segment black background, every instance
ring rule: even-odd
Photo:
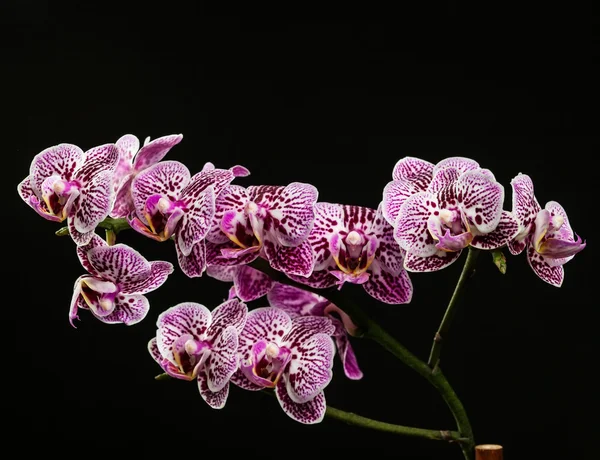
[[[14,187],[27,173],[33,155],[51,145],[67,141],[86,149],[132,132],[141,139],[182,132],[185,138],[166,158],[183,162],[195,173],[209,160],[223,169],[239,163],[251,169],[251,177],[236,180],[240,185],[310,182],[320,190],[320,200],[376,207],[396,161],[409,154],[434,163],[451,155],[469,156],[493,171],[506,190],[505,209],[511,209],[510,179],[521,171],[532,176],[540,203],[556,199],[566,208],[574,230],[588,241],[588,247],[566,266],[565,284],[559,290],[538,280],[523,257],[509,257],[507,275],[500,275],[484,253],[443,352],[442,367],[470,414],[477,442],[503,444],[506,459],[591,459],[597,419],[597,301],[594,234],[597,137],[597,21],[593,11],[521,7],[423,4],[422,9],[383,9],[378,11],[310,10],[301,3],[289,10],[219,11],[169,2],[128,8],[123,5],[25,1],[3,4],[2,25],[4,141],[3,156],[11,167],[4,200],[10,205],[5,236],[4,297],[9,355],[3,373],[10,386],[3,398],[10,436],[3,442],[25,453],[92,454],[105,450],[149,456],[204,456],[207,449],[246,448],[246,455],[274,457],[310,453],[315,458],[365,454],[403,458],[461,459],[458,447],[356,429],[331,420],[309,427],[292,422],[271,398],[233,388],[224,410],[212,410],[202,401],[194,384],[152,379],[160,370],[145,350],[159,312],[182,301],[198,301],[213,309],[227,294],[228,286],[207,277],[189,280],[177,269],[162,288],[148,295],[152,308],[144,322],[132,327],[104,325],[83,311],[77,330],[70,327],[67,317],[73,281],[82,273],[71,239],[54,237],[57,225],[43,220],[19,200]],[[338,362],[325,396],[332,406],[394,423],[437,429],[454,429],[453,421],[441,399],[427,383],[371,342],[352,341],[365,376],[359,383],[345,379]],[[359,289],[346,288],[407,347],[424,359],[461,269],[461,261],[440,272],[412,275],[415,291],[411,305],[381,306]],[[150,259],[176,260],[173,245],[154,243],[131,231],[118,236]]]

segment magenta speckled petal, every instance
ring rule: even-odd
[[[402,249],[422,257],[426,257],[436,253],[435,243],[427,227],[429,217],[436,212],[439,208],[436,197],[430,193],[426,192],[420,192],[408,198],[402,206],[399,213],[394,233],[394,237]]]
[[[431,272],[440,270],[447,267],[456,261],[459,257],[462,251],[452,252],[446,252],[438,250],[434,255],[423,257],[407,252],[404,263],[405,269],[410,272]]]
[[[529,264],[538,277],[544,281],[556,287],[560,287],[562,285],[564,278],[564,269],[562,265],[555,266],[551,265],[545,257],[537,253],[531,244],[527,250],[527,259]]]
[[[277,246],[269,240],[265,240],[264,245],[265,253],[270,263],[271,267],[286,274],[307,277],[312,273],[313,268],[314,254],[310,244],[307,240],[298,246],[294,247]]]
[[[161,137],[153,140],[143,146],[139,151],[135,157],[133,164],[134,170],[141,171],[156,163],[162,160],[169,151],[172,148],[180,142],[181,142],[183,136],[179,134],[177,135],[170,135]]]
[[[342,205],[323,202],[319,202],[314,205],[315,215],[313,227],[308,237],[308,240],[312,247],[315,254],[314,265],[314,270],[319,271],[328,267],[333,263],[329,246],[332,235],[337,234],[344,229],[344,211]]]
[[[235,270],[234,283],[237,295],[242,300],[248,302],[255,300],[267,294],[271,289],[274,283],[274,281],[267,275],[259,271],[248,266],[241,265]]]
[[[188,256],[191,252],[194,245],[203,240],[210,229],[215,210],[215,192],[213,187],[211,185],[201,192],[195,202],[189,208],[180,221],[177,233],[177,240],[178,246],[184,256]]]
[[[193,246],[189,255],[185,256],[179,247],[177,243],[175,245],[179,266],[183,273],[190,278],[201,277],[206,268],[206,252],[205,241],[200,241]]]
[[[237,334],[241,333],[245,324],[248,311],[246,304],[235,298],[233,298],[222,303],[212,311],[212,322],[206,333],[207,340],[214,341],[228,326],[233,326]]]
[[[456,184],[456,191],[460,208],[463,213],[469,220],[472,225],[481,233],[489,233],[496,228],[502,215],[502,208],[504,200],[504,187],[483,170],[470,170],[461,175]]]
[[[396,220],[401,206],[406,200],[408,198],[416,193],[424,191],[420,184],[404,179],[401,180],[391,181],[384,187],[383,194],[383,214],[385,218],[391,225],[395,225]]]
[[[315,424],[321,422],[325,416],[326,408],[325,396],[323,392],[318,393],[312,400],[302,404],[297,403],[292,400],[287,392],[284,380],[282,379],[276,387],[276,392],[277,398],[283,410],[288,416],[294,420],[304,424]]]
[[[245,326],[239,336],[239,344],[238,351],[243,362],[252,356],[252,347],[258,342],[263,339],[267,341],[279,342],[284,335],[292,328],[292,321],[288,314],[279,309],[270,307],[263,307],[252,310],[247,314]]]
[[[489,233],[485,234],[476,234],[471,242],[471,246],[479,249],[490,250],[496,249],[506,245],[515,238],[519,231],[519,226],[517,221],[511,213],[503,210],[501,218],[496,229]]]
[[[215,392],[211,391],[208,385],[208,379],[207,375],[203,372],[199,372],[197,379],[198,387],[200,394],[202,398],[211,408],[216,409],[220,409],[224,408],[228,397],[229,391],[229,386],[228,382],[220,391]]]
[[[434,176],[439,170],[446,168],[454,168],[458,170],[460,174],[464,173],[468,171],[480,168],[479,164],[474,160],[464,157],[449,157],[437,163],[434,168],[433,172]]]
[[[432,163],[413,157],[407,156],[398,161],[394,167],[392,174],[392,178],[395,180],[407,180],[416,184],[420,190],[418,191],[425,191],[433,175],[434,166]]]
[[[78,146],[71,144],[64,143],[47,148],[35,156],[32,161],[30,168],[30,187],[38,198],[41,198],[41,185],[46,178],[54,175],[58,175],[64,180],[69,181],[74,178],[75,172],[80,168],[84,161],[84,153]]]
[[[520,173],[511,180],[512,192],[512,212],[519,224],[520,228],[520,232],[524,232],[528,231],[529,227],[534,221],[536,216],[541,208],[534,194],[534,187],[531,178],[525,174]]]
[[[223,389],[228,384],[231,377],[238,368],[238,357],[237,353],[238,343],[238,334],[234,326],[228,326],[215,338],[212,348],[205,364],[207,379],[207,385],[211,392],[217,392]]]
[[[406,271],[402,270],[397,274],[393,274],[375,260],[371,265],[369,269],[369,278],[363,285],[366,292],[379,301],[389,304],[404,304],[411,302],[413,290],[412,283]]]

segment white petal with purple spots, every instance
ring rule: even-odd
[[[435,165],[433,172],[434,176],[439,170],[446,168],[454,168],[458,170],[460,174],[464,173],[468,171],[480,168],[479,164],[474,160],[464,157],[460,157],[450,157],[442,160]]]
[[[129,326],[136,324],[145,318],[149,310],[149,302],[145,296],[137,294],[132,295],[121,295],[115,298],[115,308],[110,314],[103,316],[94,315],[100,320],[105,323],[112,324],[122,323]]]
[[[461,210],[480,233],[489,233],[495,229],[499,222],[502,215],[502,208],[504,200],[504,187],[483,170],[470,170],[461,175],[458,180],[456,186],[456,191],[457,197]]]
[[[225,405],[228,397],[229,389],[229,384],[227,383],[220,391],[216,392],[211,391],[208,385],[208,378],[204,372],[199,372],[197,379],[199,391],[201,396],[204,400],[211,408],[216,409],[222,409]]]
[[[133,164],[135,170],[140,171],[162,160],[169,151],[172,148],[182,140],[182,134],[170,135],[161,137],[145,144],[139,151],[135,157]]]
[[[451,252],[447,252],[439,250],[435,250],[438,251],[434,254],[426,257],[422,257],[409,252],[406,253],[404,261],[404,266],[407,271],[412,272],[431,272],[440,270],[447,267],[456,261],[459,257],[462,251]]]
[[[325,416],[326,406],[325,397],[323,392],[318,393],[312,400],[302,404],[297,403],[293,401],[287,392],[283,378],[276,387],[276,395],[281,407],[288,416],[294,420],[304,424],[313,424],[321,422]]]
[[[41,198],[41,185],[46,178],[56,174],[66,181],[71,180],[74,176],[76,170],[80,168],[84,160],[84,153],[78,146],[71,144],[65,143],[50,147],[37,154],[32,161],[30,168],[30,186],[34,193]]]
[[[439,210],[436,197],[428,192],[420,192],[407,199],[400,209],[394,234],[394,238],[403,249],[421,257],[426,257],[437,252],[434,241],[428,230],[427,225],[429,217]]]

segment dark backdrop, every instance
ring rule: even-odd
[[[10,432],[4,443],[25,453],[94,454],[101,450],[158,456],[203,456],[206,449],[246,448],[252,456],[271,457],[302,453],[332,457],[357,454],[403,458],[462,458],[457,447],[351,428],[331,419],[310,428],[289,420],[272,399],[233,388],[225,410],[215,412],[202,401],[193,383],[154,381],[159,369],[145,350],[159,312],[181,301],[198,301],[213,309],[226,295],[229,286],[206,277],[189,280],[178,269],[162,288],[148,295],[152,308],[144,322],[132,327],[103,325],[84,311],[76,330],[66,320],[73,282],[82,272],[71,240],[54,236],[57,225],[41,219],[16,197],[15,186],[26,175],[33,156],[50,145],[68,141],[86,149],[132,132],[141,139],[182,132],[185,138],[167,158],[182,161],[195,173],[208,160],[223,168],[242,163],[252,171],[251,176],[237,181],[240,185],[310,182],[320,190],[320,200],[376,207],[396,161],[408,154],[434,162],[456,155],[471,157],[493,171],[506,190],[505,209],[511,209],[510,179],[521,171],[532,176],[540,203],[555,199],[565,206],[575,231],[588,241],[588,247],[566,266],[565,284],[559,290],[537,279],[523,257],[509,257],[507,275],[501,276],[484,253],[443,352],[442,367],[470,414],[477,442],[504,444],[507,459],[538,458],[590,459],[597,420],[597,308],[594,225],[597,208],[592,192],[598,148],[594,61],[597,57],[593,11],[539,10],[424,5],[422,10],[355,11],[353,18],[340,17],[340,11],[263,10],[253,17],[240,11],[210,12],[199,6],[177,6],[174,1],[134,8],[26,1],[2,4],[4,139],[3,157],[11,167],[4,201],[10,203],[5,237],[4,292],[9,358],[2,374],[12,389],[2,398]],[[325,391],[330,405],[394,423],[440,429],[454,428],[448,409],[429,385],[374,344],[357,339],[352,341],[365,376],[359,383],[345,379],[337,362],[334,379]],[[416,290],[411,305],[380,306],[358,289],[346,288],[402,342],[424,360],[462,265],[458,263],[438,273],[411,276]],[[119,237],[151,259],[176,260],[173,245],[155,243],[129,231]]]

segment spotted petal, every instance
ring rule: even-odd
[[[471,242],[471,246],[480,249],[491,250],[499,248],[508,244],[516,236],[519,231],[518,222],[510,212],[506,211],[502,211],[502,215],[497,227],[492,232],[485,234],[476,234]]]
[[[375,259],[389,271],[394,274],[400,273],[403,269],[403,252],[398,243],[394,238],[394,229],[383,217],[383,205],[381,202],[377,209],[376,215],[373,219],[369,232],[370,237],[375,238],[378,243],[375,255]]]
[[[132,174],[124,178],[117,189],[116,195],[114,201],[113,208],[111,211],[110,216],[114,218],[123,218],[128,216],[131,211],[135,210],[135,207],[131,193],[131,187],[135,176]]]
[[[151,196],[159,194],[168,198],[172,201],[176,200],[179,196],[181,191],[189,181],[190,175],[188,168],[180,162],[172,161],[161,162],[149,167],[137,175],[132,183],[131,190],[134,205],[138,217],[142,222],[147,223],[144,211],[147,199]]]
[[[331,256],[330,247],[331,236],[337,234],[344,229],[344,210],[342,205],[323,202],[315,203],[314,209],[315,215],[313,227],[307,239],[314,251],[314,270],[317,271],[327,268],[331,265],[333,260]]]
[[[299,316],[316,315],[315,308],[329,304],[329,301],[323,297],[311,292],[295,287],[279,283],[274,283],[274,285],[267,295],[268,302],[273,307],[280,308],[290,315],[291,319]]]
[[[273,221],[273,232],[277,241],[284,246],[297,246],[306,240],[313,226],[314,216],[314,206],[318,197],[318,191],[314,186],[304,183],[294,182],[284,188],[271,186],[252,186],[248,188],[251,201],[267,206]]]
[[[202,398],[208,405],[214,409],[222,409],[225,405],[228,397],[229,389],[229,384],[227,383],[220,391],[216,392],[211,391],[208,385],[208,378],[204,372],[199,372],[197,379],[199,391]]]
[[[118,296],[115,300],[115,308],[110,314],[103,316],[95,316],[102,322],[110,324],[122,323],[129,326],[136,324],[145,318],[149,310],[149,302],[145,296],[137,294],[127,295]]]
[[[158,348],[156,339],[154,336],[148,343],[147,347],[150,354],[153,359],[160,365],[162,364],[163,358]]]
[[[442,208],[455,205],[456,195],[456,184],[459,177],[460,177],[460,173],[458,169],[452,167],[448,167],[436,171],[430,184],[427,191],[435,195],[439,202],[439,206]]]
[[[307,338],[302,335],[302,340],[292,341],[286,341],[290,349],[298,358],[291,359],[286,377],[286,386],[289,397],[296,403],[305,403],[311,400],[328,385],[332,377],[333,356],[335,352],[333,340],[326,334],[317,334]]]
[[[230,185],[224,188],[222,192],[216,196],[215,205],[215,212],[211,229],[205,238],[212,243],[219,244],[231,241],[229,235],[234,236],[241,244],[246,240],[245,236],[246,230],[249,226],[248,220],[245,214],[245,207],[248,201],[248,195],[245,188],[237,185]],[[226,213],[228,219],[223,219]]]
[[[208,275],[209,276],[223,282],[233,282],[235,274],[238,268],[237,266],[229,266],[213,265],[209,265],[206,270]]]
[[[434,176],[439,170],[446,168],[454,168],[458,170],[460,174],[464,173],[471,170],[479,169],[480,167],[478,163],[474,160],[464,157],[460,157],[450,157],[443,160],[437,163],[434,168],[433,172]]]
[[[237,296],[242,300],[248,302],[255,300],[267,294],[271,289],[274,283],[274,281],[267,275],[257,270],[247,266],[241,265],[237,267],[234,273],[234,279],[233,279]]]
[[[425,190],[431,180],[434,167],[432,163],[413,157],[407,156],[398,161],[394,167],[392,174],[393,180],[406,180],[415,183],[421,192]]]
[[[336,285],[339,281],[337,277],[331,274],[331,271],[326,269],[326,270],[317,271],[313,271],[309,277],[298,276],[289,274],[286,274],[289,278],[302,284],[313,287],[319,289],[325,289]]]
[[[173,266],[170,262],[162,261],[152,261],[150,264],[150,270],[145,275],[138,278],[129,283],[120,283],[122,291],[131,294],[144,294],[153,291],[162,285],[174,270]]]
[[[406,199],[400,210],[397,221],[394,236],[400,247],[416,256],[425,257],[435,254],[438,250],[435,246],[435,242],[428,230],[427,225],[429,217],[439,209],[435,196],[427,192],[420,192]]]
[[[359,380],[363,378],[363,373],[359,367],[356,357],[348,336],[342,322],[335,319],[334,324],[336,328],[334,338],[339,357],[342,362],[343,367],[346,377],[352,380]]]
[[[144,145],[139,151],[135,157],[133,165],[135,170],[140,171],[162,160],[172,147],[178,144],[182,139],[183,135],[180,134],[176,135],[169,135],[158,138]]]
[[[248,264],[260,256],[260,246],[253,246],[243,249],[230,241],[228,243],[220,244],[215,244],[205,240],[206,248],[206,259],[208,265],[231,266],[235,266],[244,264]]]
[[[240,167],[235,167],[229,170],[221,169],[212,169],[204,170],[194,175],[190,180],[189,184],[182,190],[181,194],[182,198],[191,201],[198,199],[200,195],[207,187],[212,186],[216,197],[231,183],[235,176],[233,170],[237,168],[246,168]]]
[[[215,192],[213,186],[208,186],[198,197],[181,219],[177,233],[177,241],[179,249],[184,256],[188,256],[191,252],[194,245],[203,240],[210,229],[215,210]]]
[[[287,392],[284,379],[281,379],[276,388],[276,395],[280,405],[285,413],[294,420],[304,424],[313,424],[320,423],[324,418],[326,411],[326,403],[324,394],[322,391],[310,401],[302,404],[298,404],[292,400]]]
[[[140,284],[144,284],[145,280],[151,273],[151,265],[139,252],[124,244],[120,243],[112,246],[98,246],[93,248],[88,251],[87,256],[90,264],[97,274],[104,279],[118,284],[121,288],[123,292],[136,292],[129,289],[135,290]]]
[[[383,191],[383,214],[385,218],[391,225],[395,225],[395,223],[402,205],[406,200],[408,198],[416,193],[424,191],[421,183],[403,179],[388,182]]]
[[[512,211],[519,224],[521,232],[527,231],[541,208],[534,194],[534,187],[531,178],[525,174],[519,173],[516,177],[511,180],[512,192]]]
[[[68,220],[73,220],[73,224],[76,230],[81,233],[86,233],[94,230],[99,223],[107,217],[111,209],[112,201],[112,181],[113,171],[102,171],[95,174],[80,190],[80,194],[73,207],[73,211]]]
[[[75,319],[79,320],[78,313],[78,309],[83,309],[88,310],[89,308],[81,295],[81,281],[87,277],[86,275],[78,277],[75,282],[71,301],[69,311],[69,321],[72,326],[75,327],[74,321]]]
[[[450,265],[458,259],[462,251],[448,252],[438,250],[435,254],[426,257],[422,257],[409,252],[406,253],[404,261],[404,266],[407,271],[412,272],[431,272],[440,270]]]
[[[92,249],[99,247],[108,246],[105,240],[95,233],[88,244],[76,247],[76,252],[80,262],[85,269],[92,275],[98,275],[98,273],[94,267],[90,263],[88,257],[88,252]]]
[[[504,200],[504,187],[483,170],[471,170],[462,174],[458,180],[456,186],[457,195],[460,207],[462,211],[469,219],[479,232],[484,233],[489,233],[497,227],[502,215],[502,208]]]
[[[75,221],[72,217],[67,220],[67,225],[69,230],[69,234],[77,246],[81,246],[86,245],[90,242],[93,237],[95,233],[93,229],[88,232],[83,233],[78,231],[75,227]]]
[[[379,301],[389,304],[405,304],[411,301],[413,290],[412,283],[406,271],[401,269],[397,274],[392,273],[376,260],[369,267],[370,276],[363,286],[366,292]]]
[[[20,197],[30,206],[36,210],[36,206],[34,205],[35,201],[33,203],[30,198],[35,198],[39,204],[39,199],[36,197],[32,187],[31,186],[31,178],[29,175],[18,184],[17,189]]]
[[[140,145],[139,139],[134,135],[130,134],[126,134],[117,140],[116,144],[119,154],[120,160],[131,165],[133,161],[134,155],[138,152]]]
[[[246,305],[238,299],[234,298],[222,303],[212,311],[212,322],[206,334],[208,340],[213,340],[227,328],[231,326],[235,327],[236,334],[240,334],[244,327],[248,310]]]
[[[204,240],[195,244],[192,248],[192,250],[189,255],[185,256],[176,241],[176,250],[179,266],[183,273],[190,278],[201,277],[206,268],[206,250],[205,241]]]
[[[41,185],[46,178],[54,175],[58,175],[64,180],[69,181],[74,178],[75,172],[83,163],[84,157],[84,153],[78,146],[71,144],[65,143],[50,147],[37,154],[32,161],[30,168],[30,186],[36,196],[41,197]]]
[[[228,384],[231,377],[238,367],[238,357],[237,353],[238,343],[238,334],[235,326],[228,326],[217,337],[210,352],[205,364],[208,388],[213,392],[219,392],[224,386]]]
[[[314,254],[310,243],[306,241],[295,247],[288,247],[275,245],[271,240],[267,239],[264,243],[264,250],[271,267],[288,275],[293,275],[307,277],[312,273],[313,267]]]
[[[292,321],[288,314],[276,308],[268,307],[263,307],[252,310],[247,314],[246,323],[239,337],[239,349],[242,359],[249,359],[252,346],[262,339],[271,342],[279,343],[282,337],[289,331],[292,326]]]
[[[556,287],[560,287],[562,285],[564,278],[564,267],[561,265],[551,265],[546,257],[543,256],[536,252],[532,245],[529,245],[527,252],[527,259],[530,266],[540,279]]]
[[[205,306],[198,303],[190,302],[186,302],[175,305],[160,314],[157,320],[157,344],[161,355],[170,361],[176,363],[173,353],[173,345],[178,338],[185,334],[190,334],[197,340],[203,339],[212,319],[211,313]]]

